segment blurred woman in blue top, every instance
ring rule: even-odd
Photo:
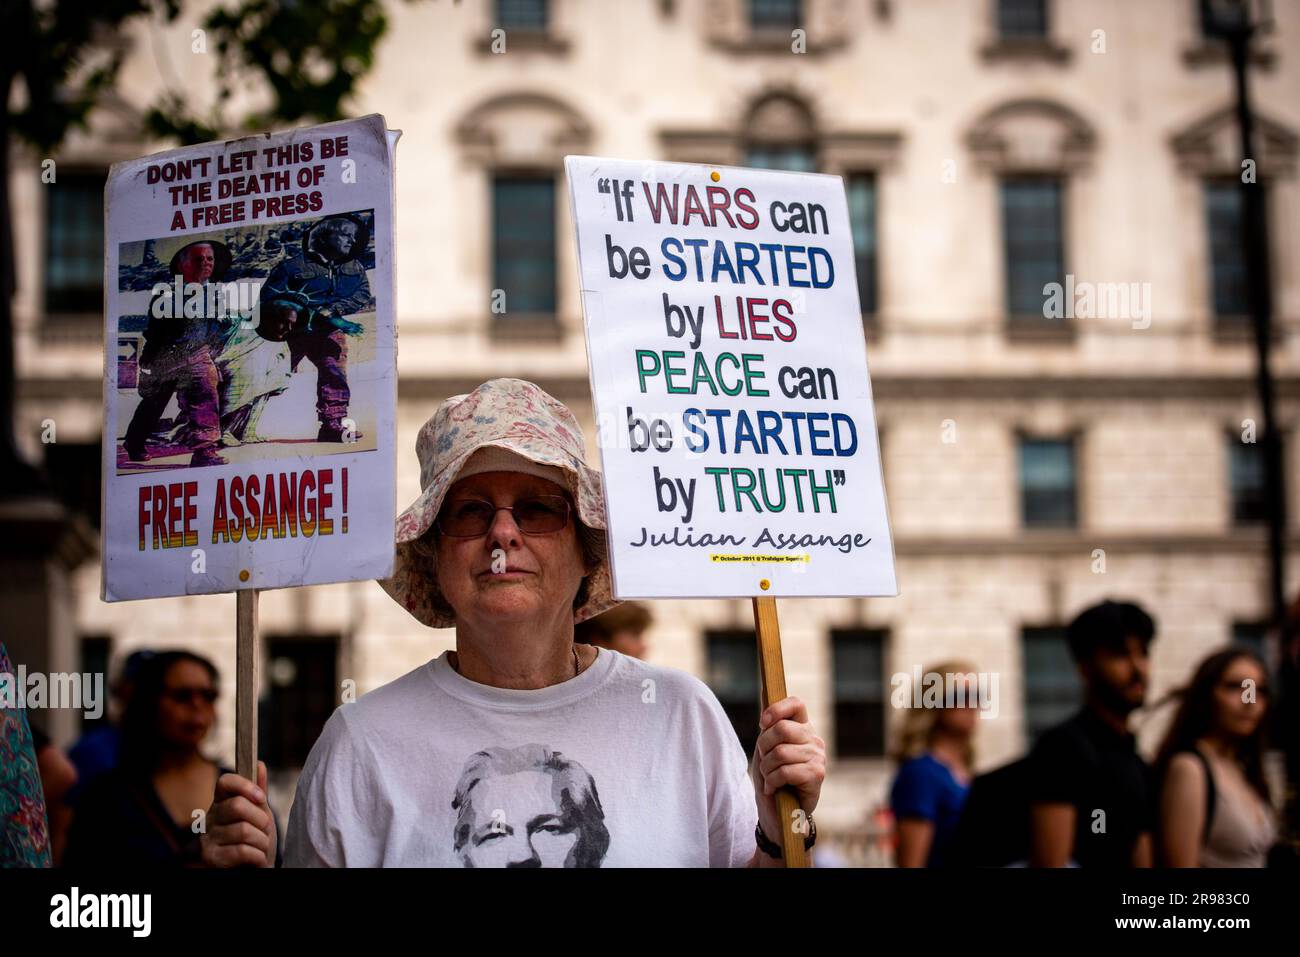
[[[944,865],[969,788],[974,757],[972,741],[977,718],[978,701],[974,670],[964,663],[947,662],[928,668],[924,682],[935,682],[934,674],[943,680],[943,687],[965,692],[942,697],[941,707],[908,707],[904,714],[898,744],[892,755],[900,766],[891,791],[891,808],[895,817],[897,837],[896,864],[900,867],[940,867]]]

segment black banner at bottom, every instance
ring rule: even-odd
[[[999,870],[656,871],[647,869],[524,874],[442,870],[83,872],[65,870],[0,872],[0,889],[7,939],[55,942],[70,935],[131,944],[137,940],[195,943],[232,930],[240,943],[379,943],[393,934],[462,934],[469,925],[496,936],[568,935],[600,929],[607,943],[653,934],[762,933],[765,926],[782,937],[801,928],[820,936],[829,931],[853,941],[878,942],[882,933],[912,938],[922,948],[948,951],[959,941],[1069,941],[1101,935],[1159,940],[1163,934],[1194,935],[1228,946],[1256,935],[1291,937],[1300,924],[1295,871],[1161,870],[1127,872]]]

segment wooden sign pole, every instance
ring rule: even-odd
[[[236,772],[256,785],[257,781],[257,710],[259,658],[258,637],[258,605],[259,591],[255,589],[242,589],[237,591],[236,702]]]
[[[776,599],[771,597],[756,597],[752,599],[762,683],[761,702],[763,710],[787,696],[780,638]],[[785,866],[789,868],[805,868],[810,866],[808,854],[804,846],[805,834],[795,832],[796,823],[802,819],[796,791],[788,786],[780,789],[775,796],[782,823],[782,842]]]

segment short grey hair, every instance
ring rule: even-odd
[[[310,242],[311,247],[314,251],[324,235],[332,235],[336,233],[345,225],[351,225],[360,235],[361,227],[353,220],[347,217],[336,216],[323,219],[312,231]]]

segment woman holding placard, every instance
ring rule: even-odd
[[[582,433],[571,411],[538,387],[518,379],[497,379],[443,403],[417,437],[422,494],[398,519],[396,572],[381,584],[413,617],[434,628],[455,627],[455,649],[334,712],[303,769],[286,835],[285,862],[291,866],[780,866],[781,827],[775,792],[791,786],[809,826],[825,775],[825,747],[798,698],[784,698],[765,710],[753,760],[748,762],[725,713],[708,687],[693,676],[573,641],[574,625],[614,606],[605,546],[603,476],[585,463]],[[275,848],[264,791],[234,774],[221,777],[203,844],[204,861],[217,866],[269,862]]]

